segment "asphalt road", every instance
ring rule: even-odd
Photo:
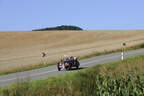
[[[15,83],[23,81],[28,81],[41,79],[46,78],[50,76],[56,76],[58,75],[67,73],[76,71],[78,70],[64,71],[57,71],[57,69],[56,65],[47,67],[44,68],[36,69],[28,71],[14,73],[6,75],[1,75],[0,78],[0,86],[4,86]],[[93,66],[98,64],[102,64],[107,62],[111,62],[121,60],[121,53],[115,53],[106,55],[100,56],[98,56],[82,60],[80,60],[80,69],[85,69],[85,68]],[[137,49],[139,50],[135,50],[129,51],[124,53],[124,58],[132,56],[135,56],[140,54],[144,54],[144,49]]]

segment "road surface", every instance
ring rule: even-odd
[[[52,66],[51,66],[43,68],[36,69],[28,71],[14,73],[6,75],[1,75],[0,78],[0,86],[4,86],[15,83],[23,81],[28,81],[41,79],[46,78],[50,76],[56,76],[58,75],[67,73],[76,71],[78,70],[64,71],[57,71],[57,69],[56,65]],[[121,53],[114,53],[110,54],[101,56],[98,56],[82,60],[80,60],[80,69],[82,69],[93,66],[98,64],[102,64],[104,63],[116,61],[121,60]],[[137,50],[132,50],[124,53],[124,58],[132,56],[141,55],[139,54],[144,54],[144,49],[139,49]]]

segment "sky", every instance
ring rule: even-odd
[[[144,29],[144,0],[0,0],[0,31],[29,31],[35,29],[43,28],[48,27],[54,27],[60,25],[73,25],[78,26],[84,29],[85,30],[140,30]]]

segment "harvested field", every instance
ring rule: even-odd
[[[97,52],[101,52],[113,50],[118,49],[122,47],[122,43],[125,42],[127,43],[127,47],[139,44],[144,43],[144,31],[120,31],[114,30],[112,31],[45,31],[19,32],[0,32],[0,71],[12,70],[14,69],[21,68],[34,65],[37,65],[44,62],[48,62],[49,63],[57,61],[59,58],[63,57],[64,54],[69,55],[80,56],[84,56],[90,54],[96,53]],[[47,55],[43,58],[41,52],[45,52]]]

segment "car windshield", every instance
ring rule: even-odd
[[[70,58],[66,57],[62,60],[65,61],[70,60],[68,59]]]

